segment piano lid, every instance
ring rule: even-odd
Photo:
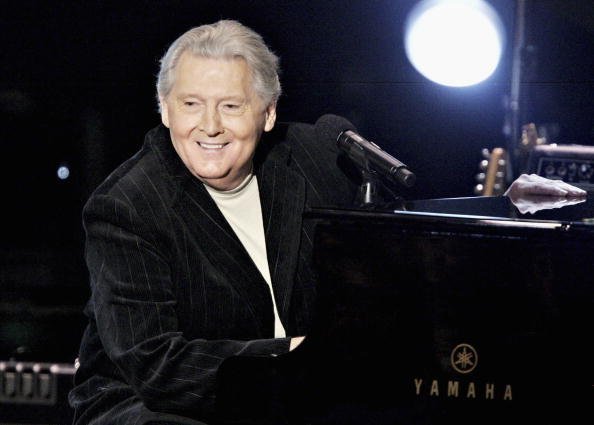
[[[404,201],[400,205],[371,209],[326,208],[315,208],[307,212],[305,217],[322,218],[367,216],[371,213],[375,219],[386,219],[428,226],[435,226],[436,230],[453,227],[460,228],[465,226],[471,228],[478,226],[491,228],[490,232],[506,232],[511,229],[532,231],[539,229],[560,231],[591,236],[594,232],[594,192],[590,192],[587,197],[577,198],[542,196],[532,196],[512,200],[506,196],[446,198]]]
[[[574,198],[543,196],[528,196],[513,200],[506,196],[483,197],[450,198],[407,201],[403,207],[403,211],[426,212],[436,214],[479,216],[488,216],[512,220],[553,221],[569,224],[594,224],[594,193],[589,193],[587,197],[581,198]]]

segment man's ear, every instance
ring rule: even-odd
[[[163,97],[159,97],[159,101],[161,112],[161,118],[162,122],[165,127],[169,128],[169,120],[168,107],[167,103]]]
[[[268,132],[272,130],[275,124],[276,118],[276,102],[272,102],[266,109],[266,114],[264,130],[266,132]]]

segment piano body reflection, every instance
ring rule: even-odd
[[[308,213],[308,219],[318,220],[313,255],[319,274],[318,304],[312,329],[303,343],[293,352],[273,358],[234,357],[225,361],[219,376],[218,406],[225,423],[276,424],[497,424],[519,421],[542,424],[593,423],[594,383],[592,348],[594,305],[594,200],[591,193],[585,201],[571,205],[563,201],[539,211],[521,204],[520,209],[505,197],[458,198],[407,202],[397,211],[315,210]]]

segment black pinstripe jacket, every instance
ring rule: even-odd
[[[218,367],[225,358],[236,355],[267,355],[288,352],[289,339],[275,339],[272,301],[266,282],[202,184],[190,174],[173,149],[167,128],[160,126],[148,132],[141,150],[115,170],[94,192],[84,208],[83,218],[86,234],[86,260],[90,275],[91,297],[85,311],[89,320],[80,348],[80,364],[69,399],[75,410],[75,423],[113,424],[148,423],[150,419],[165,418],[164,412],[191,418],[208,418],[214,406],[214,385]],[[255,165],[260,191],[268,256],[273,288],[280,316],[288,336],[306,335],[315,293],[315,274],[311,266],[313,223],[301,220],[305,207],[344,204],[352,199],[354,187],[336,167],[337,156],[333,142],[316,140],[313,125],[292,123],[265,134],[258,148]]]

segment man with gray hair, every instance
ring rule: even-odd
[[[162,124],[147,133],[142,149],[112,172],[88,199],[83,212],[91,296],[85,310],[89,322],[82,339],[75,385],[68,398],[75,411],[74,424],[191,424],[219,422],[215,402],[217,373],[224,360],[233,356],[273,356],[286,353],[300,343],[309,326],[314,307],[316,279],[312,264],[313,222],[301,218],[308,207],[345,205],[354,200],[357,187],[340,168],[335,144],[317,140],[313,125],[297,123],[283,126],[276,124],[276,106],[281,90],[278,75],[278,59],[255,32],[237,22],[225,20],[191,29],[177,39],[163,57],[156,87]],[[541,183],[523,180],[513,188],[542,188]],[[573,187],[546,188],[556,194],[571,193]]]
[[[171,45],[162,59],[156,88],[162,124],[147,133],[143,147],[106,178],[84,206],[83,221],[86,234],[86,260],[90,275],[91,297],[85,310],[89,323],[82,340],[75,386],[68,399],[75,410],[75,424],[123,424],[216,422],[215,385],[218,368],[227,357],[241,355],[271,356],[288,352],[300,342],[310,322],[315,294],[315,279],[311,263],[313,225],[301,220],[305,207],[348,203],[354,196],[355,186],[336,168],[336,173],[326,168],[338,159],[333,144],[317,143],[313,125],[276,126],[276,103],[281,91],[278,75],[278,60],[259,35],[235,21],[225,20],[188,30]]]

